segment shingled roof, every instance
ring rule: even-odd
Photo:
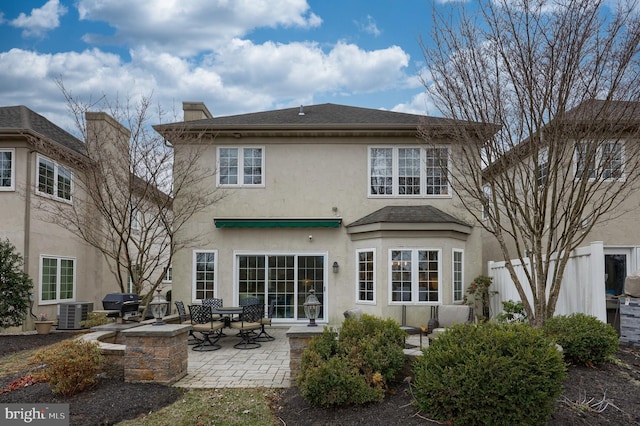
[[[463,221],[430,205],[422,205],[418,206],[387,206],[372,213],[346,226],[351,227],[379,223],[446,223],[457,224],[465,226],[471,226]]]
[[[59,127],[44,117],[36,113],[25,106],[14,106],[0,107],[0,129],[5,131],[10,130],[17,132],[29,132],[61,145],[82,155],[86,155],[86,148],[83,142]]]

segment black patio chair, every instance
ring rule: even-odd
[[[272,341],[276,338],[266,333],[265,326],[272,326],[272,318],[275,311],[275,300],[272,300],[270,304],[267,312],[267,316],[260,319],[261,328],[260,333],[253,339],[259,342],[268,341]]]
[[[221,338],[221,331],[224,326],[224,323],[214,319],[210,307],[201,305],[190,305],[189,308],[193,331],[199,333],[203,336],[199,341],[192,349],[195,351],[210,351],[220,349],[220,345],[216,343]]]
[[[186,310],[183,301],[175,301],[176,306],[179,318],[181,324],[191,324],[190,320],[187,316]],[[188,335],[188,339],[187,341],[188,345],[194,345],[198,343],[200,339],[194,334],[193,329],[190,329]]]
[[[239,321],[235,321],[230,324],[231,328],[238,330],[238,334],[241,339],[242,340],[238,343],[233,346],[238,349],[253,349],[258,348],[262,345],[255,341],[255,331],[261,328],[260,320],[263,316],[264,312],[263,311],[264,307],[261,303],[243,306],[243,312]]]
[[[223,307],[223,299],[219,298],[206,298],[202,300],[202,305],[207,306],[213,309],[214,308],[219,308]],[[213,314],[213,318],[216,319],[221,319],[221,315]]]

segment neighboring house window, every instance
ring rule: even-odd
[[[464,299],[464,284],[463,265],[464,267],[463,251],[454,249],[453,252],[452,278],[453,286],[453,302],[462,302]]]
[[[548,148],[544,148],[539,151],[538,157],[537,170],[537,186],[544,186],[546,183],[548,175]]]
[[[72,184],[73,176],[71,171],[55,162],[44,157],[38,156],[38,171],[37,194],[50,196],[56,199],[67,201],[71,201]]]
[[[609,142],[602,145],[602,152],[599,164],[602,166],[602,175],[603,179],[619,179],[623,178],[623,152],[624,148],[622,142]]]
[[[10,191],[15,189],[15,170],[14,163],[15,149],[0,149],[0,191]]]
[[[74,299],[75,281],[75,259],[59,257],[41,256],[40,275],[40,300],[44,302],[58,302]]]
[[[400,250],[392,249],[390,252],[391,263],[390,268],[390,298],[391,302],[413,302],[417,303],[424,302],[438,302],[440,289],[440,273],[439,250],[405,249]]]
[[[605,142],[596,148],[589,144],[583,142],[575,144],[575,154],[574,163],[575,177],[578,179],[584,176],[590,179],[595,179],[598,175],[604,180],[616,180],[624,178],[624,142]],[[596,149],[595,153],[592,149]]]
[[[484,186],[483,187],[483,194],[484,198],[483,201],[481,219],[485,220],[489,218],[489,212],[491,211],[492,197],[491,187],[487,185],[486,185]]]
[[[263,148],[257,147],[231,148],[233,147],[218,147],[218,185],[225,186],[264,186],[264,161]]]
[[[171,283],[172,281],[172,268],[171,266],[167,269],[164,279],[163,277],[163,282],[167,283]]]
[[[447,177],[448,159],[449,151],[448,147],[423,148],[407,147],[369,147],[369,196],[418,196],[449,195],[449,186]]]
[[[194,279],[193,296],[194,300],[201,300],[207,298],[213,298],[216,294],[216,277],[217,255],[216,251],[194,251]]]
[[[375,249],[364,249],[356,251],[357,257],[357,294],[356,298],[357,302],[368,303],[375,303],[376,298],[375,297],[376,278],[375,267],[376,266],[375,253]]]
[[[128,277],[128,292],[131,293],[137,293],[137,292],[134,287],[134,277],[137,281],[140,275],[140,268],[138,264],[133,264],[132,267],[132,272],[129,272]]]

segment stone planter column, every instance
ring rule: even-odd
[[[188,354],[187,336],[191,326],[178,324],[166,324],[158,326],[147,325],[124,330],[120,333],[124,336],[125,351],[124,362],[124,382],[136,382],[140,383],[151,382],[166,384],[172,384],[187,374]]]

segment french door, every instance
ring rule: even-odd
[[[311,254],[244,254],[236,256],[236,266],[239,300],[249,297],[256,297],[265,305],[265,309],[275,301],[275,310],[272,318],[290,322],[306,319],[303,306],[310,289],[314,289],[317,297],[322,305],[318,320],[323,320],[325,316],[325,300],[324,296],[326,273],[326,256]]]

